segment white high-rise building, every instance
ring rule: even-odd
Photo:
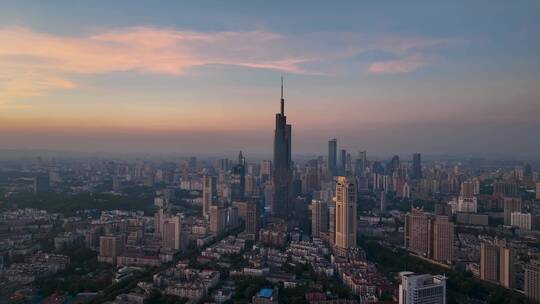
[[[399,304],[446,304],[446,277],[439,275],[435,275],[435,276],[428,274],[417,275],[411,272],[401,272],[400,275],[401,282],[399,286]]]
[[[354,180],[343,176],[337,177],[336,195],[335,226],[335,244],[338,250],[345,250],[356,247],[357,225],[356,185],[355,185]]]

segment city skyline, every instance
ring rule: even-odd
[[[341,303],[435,304],[460,303],[540,303],[540,141],[536,140],[540,124],[540,18],[540,1],[427,2],[299,1],[158,1],[129,0],[84,2],[61,0],[53,2],[5,0],[0,2],[0,286],[0,303],[163,303],[308,304]]]
[[[264,11],[255,4],[243,2],[225,5],[215,2],[203,11],[195,5],[166,2],[150,13],[142,2],[123,2],[86,5],[61,2],[53,10],[36,2],[19,3],[6,1],[0,10],[0,97],[0,141],[3,149],[36,149],[102,152],[173,153],[232,153],[241,149],[248,154],[266,153],[272,149],[272,113],[277,112],[278,82],[281,74],[286,80],[289,120],[295,124],[292,155],[325,154],[327,140],[337,137],[340,148],[381,155],[422,153],[428,155],[482,154],[532,156],[540,153],[540,142],[532,140],[540,125],[537,81],[540,43],[535,38],[540,27],[537,18],[540,6],[532,1],[522,6],[499,2],[479,3],[470,8],[468,3],[387,5],[346,2],[337,7],[311,2],[307,9],[301,2],[293,5],[262,4]],[[402,13],[403,9],[412,10],[412,16]]]

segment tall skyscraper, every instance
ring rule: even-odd
[[[238,163],[233,168],[231,178],[231,201],[243,201],[245,193],[245,179],[246,167],[245,158],[240,150],[238,157]]]
[[[273,179],[274,192],[275,194],[273,198],[273,212],[277,217],[286,218],[290,213],[291,209],[290,198],[292,177],[291,158],[291,133],[292,127],[287,122],[284,110],[283,85],[283,78],[281,78],[281,112],[276,114],[276,122],[274,138],[274,158],[273,162],[274,166]]]
[[[338,174],[337,173],[337,139],[330,139],[328,143],[328,170],[334,175]]]
[[[524,281],[524,290],[527,297],[533,301],[540,302],[540,260],[533,260],[528,263],[525,268]]]
[[[345,175],[346,171],[347,156],[347,152],[345,149],[341,149],[340,152],[340,156],[339,169],[340,173]]]
[[[339,176],[337,180],[336,191],[336,208],[335,215],[336,213],[335,228],[335,244],[338,250],[341,251],[356,247],[357,221],[356,186],[353,179],[343,176]]]
[[[411,272],[400,272],[399,299],[399,304],[446,304],[446,277],[438,275],[433,276],[429,274],[417,275]]]
[[[214,199],[217,193],[216,182],[215,178],[207,174],[206,173],[203,177],[203,188],[202,199],[203,211],[203,215],[205,218],[209,218],[210,208],[214,203]]]
[[[421,155],[420,153],[416,153],[414,154],[413,155],[412,175],[411,177],[414,179],[421,179],[422,177],[422,170],[421,159]]]
[[[328,231],[328,208],[327,203],[319,200],[312,200],[311,209],[312,207],[312,237],[319,237],[323,234],[326,234]]]

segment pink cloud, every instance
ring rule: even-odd
[[[393,74],[406,73],[415,71],[428,64],[434,61],[425,57],[419,56],[410,56],[401,59],[385,61],[375,62],[369,65],[368,70],[369,72],[379,74]]]
[[[368,71],[375,73],[401,73],[413,71],[429,62],[423,58],[413,54],[416,50],[429,48],[447,43],[445,39],[426,39],[415,37],[360,37],[351,33],[323,33],[289,37],[266,31],[224,32],[202,32],[150,27],[134,27],[105,30],[81,37],[69,37],[37,32],[26,28],[9,27],[0,29],[0,99],[0,103],[19,98],[40,95],[50,91],[70,89],[79,86],[72,79],[77,75],[87,75],[104,74],[114,72],[131,71],[146,74],[183,75],[189,70],[196,67],[215,65],[228,65],[260,69],[269,69],[298,74],[322,74],[318,71],[308,70],[302,65],[307,62],[327,62],[343,60],[361,53],[378,50],[406,57],[398,60],[372,63]]]
[[[299,65],[309,59],[289,55],[283,50],[273,48],[271,44],[284,44],[284,37],[275,33],[258,31],[244,32],[219,32],[207,33],[143,27],[134,27],[107,31],[84,37],[65,37],[35,32],[25,28],[0,28],[0,86],[3,90],[0,100],[38,95],[45,91],[68,89],[77,86],[69,79],[75,74],[100,74],[121,71],[174,75],[182,75],[190,68],[207,65],[232,65],[252,68],[280,70],[290,73],[308,73]]]
[[[216,64],[226,64],[278,69],[294,73],[298,73],[303,71],[298,65],[303,59],[289,56],[283,53],[267,53],[266,63],[261,64],[261,51],[283,38],[276,34],[265,32],[230,32],[202,33],[153,28],[136,27],[110,31],[83,38],[60,37],[36,32],[21,28],[9,28],[0,30],[0,38],[3,42],[0,46],[0,56],[25,56],[25,60],[30,57],[42,59],[41,62],[31,61],[32,67],[47,68],[72,73],[102,73],[133,70],[143,72],[180,75],[193,66]],[[22,60],[14,64],[24,65]],[[1,62],[3,66],[7,62]]]

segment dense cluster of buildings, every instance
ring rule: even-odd
[[[153,283],[142,282],[134,289],[117,297],[112,303],[142,303],[153,290],[165,295],[187,298],[194,302],[212,300],[220,304],[238,295],[235,283],[240,278],[264,278],[270,283],[247,300],[253,303],[277,303],[281,289],[308,285],[311,291],[304,296],[309,303],[348,303],[352,300],[373,304],[384,298],[400,303],[446,303],[446,277],[436,274],[399,273],[399,289],[368,260],[358,241],[360,237],[377,239],[383,246],[404,248],[412,255],[455,271],[471,271],[475,277],[509,289],[518,289],[533,300],[540,300],[540,251],[533,245],[539,243],[540,183],[538,169],[529,164],[511,161],[457,160],[424,160],[418,152],[406,161],[395,155],[389,159],[369,158],[366,151],[352,153],[339,146],[337,138],[328,140],[328,155],[292,162],[292,126],[287,120],[282,86],[280,110],[275,117],[273,158],[249,162],[241,151],[237,159],[217,158],[158,159],[65,161],[38,159],[20,164],[21,177],[9,179],[1,184],[6,200],[31,191],[37,198],[50,192],[71,197],[81,194],[99,198],[93,201],[97,206],[107,198],[128,198],[144,211],[134,211],[131,203],[120,208],[84,208],[64,214],[35,209],[8,208],[0,213],[0,263],[2,286],[15,282],[23,285],[66,268],[69,263],[68,253],[81,248],[95,251],[97,261],[111,265],[116,282],[135,279],[134,273],[150,269],[154,270]],[[341,283],[353,295],[347,300],[321,290],[317,282],[293,270],[303,268]],[[188,255],[194,259],[182,259]]]

